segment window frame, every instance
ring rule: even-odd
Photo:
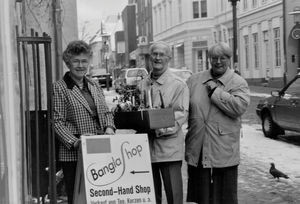
[[[259,67],[259,50],[258,37],[258,33],[254,33],[252,34],[253,44],[253,50],[254,62],[254,66],[257,70]]]
[[[281,48],[280,35],[280,28],[278,27],[274,28],[273,29],[274,41],[275,63],[275,67],[280,67],[282,63],[281,62],[281,53],[280,46]]]
[[[244,42],[244,49],[245,65],[245,69],[248,70],[249,70],[249,66],[250,68],[249,63],[249,35],[245,35],[243,36]]]
[[[192,7],[193,11],[192,15],[193,19],[206,18],[208,17],[207,4],[207,0],[193,0],[192,3]]]

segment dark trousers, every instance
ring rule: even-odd
[[[223,168],[203,168],[202,165],[195,167],[188,165],[188,189],[187,202],[194,202],[204,204],[238,204],[237,195],[237,186],[238,166],[227,167]]]
[[[77,162],[75,161],[73,162],[61,162],[61,165],[63,170],[65,185],[65,187],[68,199],[68,204],[72,204],[73,202],[73,195],[75,182],[76,170],[77,166]]]
[[[165,192],[166,192],[167,202],[169,204],[182,204],[183,202],[183,188],[181,171],[182,161],[177,161],[173,162],[164,162],[152,163],[152,167],[154,183],[155,192],[156,200],[156,204],[161,204],[162,202],[162,184],[161,179],[163,180]]]

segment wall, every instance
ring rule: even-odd
[[[288,81],[292,79],[300,70],[300,39],[294,39],[291,34],[292,29],[296,28],[300,29],[300,24],[296,25],[294,21],[294,16],[289,14],[289,13],[294,11],[295,7],[298,7],[299,11],[300,9],[300,1],[298,0],[286,0],[284,1],[285,5],[285,40],[284,38],[286,45],[285,49],[286,57],[286,80]],[[300,14],[297,15],[299,15],[298,19],[300,22]]]

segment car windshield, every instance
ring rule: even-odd
[[[145,76],[147,75],[147,72],[143,69],[131,69],[133,70],[129,70],[127,76],[130,77]]]
[[[285,92],[285,94],[293,95],[294,96],[298,96],[299,98],[300,94],[300,78],[297,78],[288,88]]]

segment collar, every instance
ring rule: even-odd
[[[226,71],[221,77],[217,78],[218,81],[223,85],[227,84],[234,74],[235,74],[233,70],[228,67]],[[205,73],[207,73],[202,83],[204,84],[209,81],[214,80],[216,79],[212,77],[211,72],[211,68],[210,70]]]
[[[154,81],[155,81],[160,84],[161,84],[161,85],[165,83],[168,76],[170,72],[170,70],[168,69],[156,80],[150,79]]]
[[[70,72],[68,72],[70,71],[66,72],[63,78],[63,80],[64,80],[66,84],[68,89],[73,89],[75,85],[76,86],[79,88],[75,81],[70,77]],[[87,78],[84,76],[83,81],[83,86],[87,86],[86,87],[89,85],[87,84],[92,82]]]

